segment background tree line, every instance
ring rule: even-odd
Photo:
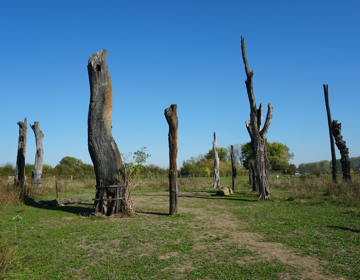
[[[301,163],[298,167],[298,171],[302,174],[319,174],[317,173],[326,174],[331,174],[332,168],[332,162],[328,160],[323,160],[321,161],[309,163]],[[354,173],[360,173],[360,156],[358,157],[351,157],[350,160],[350,164],[352,169]],[[342,172],[342,168],[341,164],[340,159],[337,159],[336,162],[338,174]]]
[[[43,167],[43,177],[57,176],[58,177],[68,177],[72,176],[74,179],[87,178],[95,178],[95,174],[93,165],[84,163],[79,159],[73,157],[67,156],[60,160],[60,162],[54,167],[44,164]],[[140,178],[163,177],[168,175],[168,170],[159,167],[153,164],[147,165],[139,165],[139,174]],[[7,163],[0,167],[0,176],[14,176],[15,172],[15,167],[11,163]],[[31,177],[31,173],[34,166],[33,164],[25,164],[25,176]]]

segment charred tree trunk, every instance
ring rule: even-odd
[[[255,168],[255,160],[253,159],[252,158],[249,162],[249,183],[251,187],[252,185],[252,191],[255,192],[259,192],[259,185],[257,179],[256,181]]]
[[[178,127],[177,108],[177,104],[172,104],[169,108],[165,109],[164,115],[166,119],[169,126],[168,140],[169,142],[169,159],[170,163],[169,172],[169,181],[170,203],[170,207],[169,211],[170,215],[178,214],[178,196],[177,173],[177,161],[176,163],[177,155],[177,143]]]
[[[232,170],[232,188],[234,192],[237,188],[237,180],[236,182],[237,176],[237,171],[235,163],[234,148],[233,144],[232,146],[231,144],[231,154],[230,152],[231,156]]]
[[[332,162],[332,172],[333,180],[336,184],[338,182],[337,177],[337,172],[336,157],[334,143],[332,128],[332,126],[331,121],[332,123],[328,95],[328,85],[323,84],[325,85],[323,85],[324,90],[325,102],[327,112],[328,122],[329,131],[330,141],[331,150]]]
[[[24,182],[25,178],[25,164],[26,148],[27,128],[27,120],[25,117],[24,122],[19,121],[17,124],[19,125],[19,131],[18,148],[16,165],[15,174],[15,186],[22,186]]]
[[[33,167],[31,179],[31,184],[36,186],[38,187],[42,187],[42,183],[43,175],[42,177],[43,165],[43,153],[44,155],[43,146],[43,141],[44,135],[40,129],[39,126],[39,122],[34,122],[34,126],[30,124],[30,126],[33,130],[35,135],[36,145],[36,151],[34,169]]]
[[[220,188],[220,183],[219,166],[219,161],[217,145],[216,132],[214,132],[213,150],[214,154],[214,183],[213,188]]]
[[[263,127],[261,130],[262,122],[262,114],[263,108],[261,103],[257,111],[253,90],[253,81],[252,83],[253,73],[249,67],[245,51],[245,42],[243,37],[241,37],[241,43],[242,55],[245,67],[245,70],[247,78],[245,82],[251,111],[250,112],[250,121],[246,121],[246,126],[251,138],[254,154],[254,162],[255,178],[256,182],[259,186],[260,200],[267,200],[270,196],[269,164],[267,157],[267,140],[266,136],[269,128],[273,113],[273,109],[268,102],[268,110],[265,122]]]
[[[112,126],[112,87],[110,75],[106,62],[107,54],[106,49],[93,54],[89,59],[87,68],[89,77],[90,87],[90,102],[88,118],[88,148],[94,167],[96,178],[97,190],[95,200],[95,211],[100,212],[106,215],[111,215],[114,209],[119,207],[115,203],[119,202],[123,210],[124,206],[121,200],[112,200],[121,193],[123,195],[119,199],[124,197],[124,190],[119,190],[115,187],[108,188],[112,185],[125,185],[125,179],[123,166],[121,156],[118,148],[114,140],[111,132]]]
[[[349,150],[346,145],[346,142],[341,138],[343,138],[341,134],[341,123],[337,123],[337,120],[333,120],[332,123],[331,128],[333,135],[335,139],[336,146],[337,146],[340,152],[341,156],[341,163],[343,175],[343,179],[349,181],[351,181],[351,169],[349,155]]]

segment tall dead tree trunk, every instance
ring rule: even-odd
[[[254,162],[255,178],[259,187],[260,196],[260,200],[264,200],[269,198],[270,194],[269,165],[267,155],[267,140],[266,136],[269,128],[273,113],[273,109],[268,102],[268,110],[264,126],[261,130],[262,122],[262,114],[263,108],[261,103],[257,111],[253,90],[253,71],[250,71],[245,51],[245,47],[246,48],[244,39],[241,35],[241,43],[242,55],[245,67],[245,70],[247,78],[245,82],[247,90],[248,97],[250,105],[250,121],[246,121],[246,126],[251,138],[254,154]]]
[[[232,146],[231,144],[231,149],[230,156],[231,154],[232,171],[232,188],[234,192],[237,188],[237,180],[236,182],[237,176],[237,171],[235,163],[234,148],[233,144]]]
[[[17,124],[19,125],[19,131],[18,148],[16,165],[15,174],[15,186],[22,186],[24,182],[25,178],[25,164],[26,148],[27,128],[27,117],[26,119],[25,117],[24,122],[19,121]]]
[[[219,161],[217,145],[216,132],[214,132],[213,150],[214,154],[214,181],[213,188],[220,188],[220,183],[219,166]]]
[[[325,102],[327,113],[328,122],[330,141],[331,150],[332,162],[332,172],[333,180],[336,184],[338,182],[337,177],[337,172],[336,157],[334,143],[332,128],[332,124],[330,108],[329,104],[328,93],[328,85],[323,84],[325,100]]]
[[[169,126],[168,140],[169,144],[169,159],[170,163],[169,172],[169,183],[170,203],[170,207],[169,211],[170,215],[177,214],[178,210],[178,196],[177,173],[177,164],[176,160],[177,156],[177,143],[178,127],[177,108],[177,104],[172,104],[169,108],[165,109],[164,115],[166,119]]]
[[[127,189],[116,187],[125,184],[125,179],[123,165],[120,153],[111,133],[112,125],[112,87],[110,75],[106,62],[107,54],[107,50],[102,50],[91,55],[87,65],[90,85],[90,102],[88,118],[88,148],[94,166],[96,178],[97,190],[95,198],[95,211],[100,212],[106,215],[110,215],[118,208],[124,209],[124,203],[120,203]]]
[[[333,120],[331,125],[331,129],[334,137],[335,139],[336,146],[337,146],[340,152],[341,156],[341,163],[343,175],[343,180],[351,181],[351,169],[349,155],[349,150],[346,145],[346,142],[341,138],[343,138],[341,134],[341,123],[337,123],[337,120]]]
[[[31,178],[31,184],[36,186],[38,187],[42,187],[42,183],[43,175],[42,177],[43,165],[43,153],[44,155],[43,146],[43,139],[44,135],[42,131],[40,130],[39,126],[39,122],[34,122],[34,126],[30,124],[30,126],[33,130],[35,135],[36,145],[36,151],[34,169],[33,167]]]

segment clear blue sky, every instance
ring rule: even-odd
[[[120,1],[2,1],[0,12],[1,36],[1,66],[0,70],[1,110],[0,164],[15,163],[17,154],[18,122],[27,117],[29,125],[39,120],[44,135],[44,163],[54,166],[65,156],[72,156],[91,164],[87,146],[87,120],[90,95],[87,67],[88,59],[93,53],[105,48],[108,52],[108,64],[113,86],[113,135],[121,153],[133,152],[146,145],[151,156],[147,162],[164,167],[168,166],[168,127],[163,110],[173,104],[178,104],[178,167],[187,159],[212,149],[213,131],[217,133],[219,147],[250,141],[244,122],[249,119],[250,108],[244,82],[246,78],[241,53],[241,34],[245,37],[247,55],[250,67],[254,72],[254,91],[257,104],[263,103],[266,109],[268,101],[274,108],[273,117],[268,134],[268,142],[277,141],[287,145],[295,155],[293,161],[296,165],[330,158],[330,147],[323,89],[323,84],[329,84],[329,94],[332,117],[342,123],[342,133],[349,148],[351,157],[360,155],[359,105],[360,99],[358,82],[360,77],[360,1],[275,1],[198,1],[190,0],[158,1],[154,0]],[[35,163],[35,139],[32,129],[28,126],[26,163]]]

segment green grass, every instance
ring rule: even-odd
[[[179,191],[188,190],[179,195],[179,214],[172,217],[167,215],[169,204],[168,192],[164,190],[166,183],[165,179],[154,184],[145,182],[132,194],[137,205],[135,214],[130,217],[116,217],[90,216],[95,189],[78,186],[61,193],[59,197],[83,197],[83,204],[54,207],[41,206],[37,201],[55,198],[55,193],[51,191],[27,205],[20,204],[3,207],[0,224],[0,233],[12,246],[14,253],[6,279],[280,279],[299,279],[305,269],[298,266],[264,258],[264,253],[233,237],[246,232],[254,232],[262,235],[261,242],[281,243],[292,249],[298,256],[310,256],[319,261],[323,268],[320,273],[337,275],[348,279],[360,279],[360,211],[358,206],[339,204],[333,198],[322,193],[313,198],[303,199],[296,196],[291,189],[280,187],[272,187],[273,197],[268,201],[258,201],[258,196],[252,193],[247,183],[247,177],[238,178],[239,186],[234,195],[226,197],[215,196],[216,190],[212,189],[212,178],[179,179]],[[223,221],[235,224],[234,228],[227,228],[218,223]],[[222,185],[231,186],[231,178],[222,178]],[[12,220],[18,214],[22,219]]]

